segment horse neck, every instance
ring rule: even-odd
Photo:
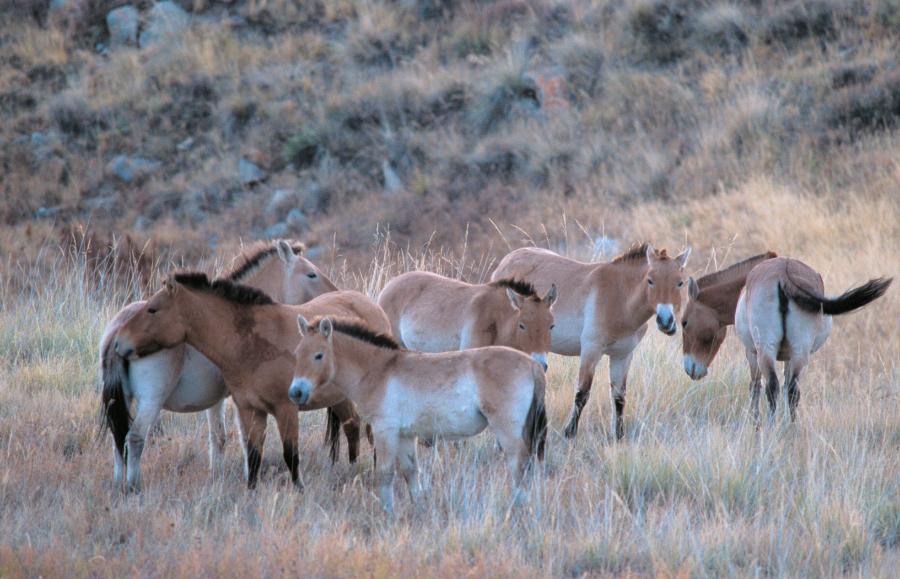
[[[618,297],[624,307],[623,312],[625,319],[633,320],[636,326],[644,324],[654,313],[654,305],[650,303],[647,292],[644,286],[644,280],[649,266],[645,260],[632,263],[618,263],[606,265],[615,277],[617,289],[620,293]]]
[[[745,284],[748,271],[743,274],[727,280],[721,281],[711,286],[702,289],[698,298],[699,301],[716,311],[719,318],[727,325],[733,325],[735,322],[735,314],[741,291]]]
[[[327,292],[339,291],[339,288],[332,281],[328,276],[323,273],[321,269],[317,267],[318,272],[321,280],[328,289]]]
[[[373,408],[368,408],[373,399],[372,395],[386,382],[388,375],[385,369],[393,365],[395,358],[400,355],[400,351],[381,347],[335,332],[333,342],[336,370],[334,381],[342,391],[346,397],[358,405],[364,414],[369,414]]]
[[[233,281],[259,289],[270,296],[276,301],[280,302],[284,302],[284,268],[280,259],[275,256],[271,256],[242,279]]]
[[[239,335],[233,323],[239,317],[235,311],[238,306],[220,298],[181,288],[179,292],[179,310],[186,327],[186,342],[199,351],[221,369],[242,358],[239,339],[228,339]],[[253,315],[248,310],[245,315]]]

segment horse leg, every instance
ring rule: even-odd
[[[779,383],[775,365],[775,356],[760,349],[757,355],[757,364],[759,372],[766,377],[766,394],[769,407],[769,415],[770,421],[774,421],[777,405],[777,400],[779,388]]]
[[[157,422],[162,406],[161,400],[153,397],[137,400],[136,416],[126,437],[126,447],[127,451],[126,458],[127,463],[126,478],[126,489],[130,492],[140,492],[142,483],[141,464],[141,456],[145,445],[145,441],[150,431]]]
[[[398,435],[397,431],[378,431],[375,438],[376,450],[381,459],[378,463],[375,470],[375,476],[378,493],[382,506],[389,515],[394,514],[393,480],[399,445]]]
[[[750,367],[751,380],[749,388],[750,396],[750,409],[753,417],[756,430],[759,430],[760,424],[759,404],[761,391],[761,374],[757,358],[757,354],[755,351],[747,350],[746,353],[747,360]]]
[[[578,382],[576,386],[575,398],[571,415],[564,432],[565,438],[574,438],[577,434],[579,421],[582,411],[588,400],[593,380],[595,368],[601,356],[600,352],[588,352],[582,351],[579,371]]]
[[[237,406],[245,452],[245,470],[248,488],[253,490],[257,485],[266,435],[266,426],[267,414],[263,411],[253,408],[247,404],[234,400]]]
[[[412,437],[399,438],[398,444],[399,468],[401,474],[406,482],[413,505],[418,511],[423,506],[422,501],[422,491],[418,477],[418,471],[416,455],[416,439]]]
[[[800,397],[799,384],[799,379],[802,372],[808,362],[808,356],[798,356],[790,359],[790,364],[786,370],[785,375],[785,381],[787,392],[788,404],[792,423],[796,418],[796,412]]]
[[[348,459],[351,464],[355,463],[358,457],[361,437],[361,421],[354,406],[348,400],[333,407],[333,410],[340,420],[348,446]]]
[[[616,440],[620,440],[624,438],[624,425],[623,416],[625,403],[627,376],[633,354],[633,350],[624,356],[616,358],[610,358],[610,378],[611,396],[614,410],[613,417],[613,429],[615,434]]]
[[[303,484],[299,477],[299,448],[298,450],[299,438],[298,411],[293,404],[289,403],[277,408],[275,416],[283,446],[283,456],[291,475],[292,482],[297,490],[303,490]]]
[[[114,440],[112,442],[112,446],[114,461],[114,481],[117,486],[122,484],[125,472],[125,464],[124,457],[120,454],[118,449]]]
[[[224,471],[224,449],[226,441],[226,432],[224,424],[225,416],[225,404],[226,398],[224,398],[206,411],[209,433],[209,450],[210,470],[215,475],[221,475]]]

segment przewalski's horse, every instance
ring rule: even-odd
[[[354,291],[328,292],[298,307],[278,304],[262,291],[225,280],[210,281],[205,274],[185,272],[171,276],[163,287],[119,329],[114,347],[119,356],[131,359],[184,343],[189,343],[218,367],[237,408],[245,454],[245,470],[250,488],[256,485],[266,433],[266,420],[269,413],[275,417],[283,445],[284,458],[290,469],[292,480],[300,487],[298,468],[298,422],[297,409],[287,396],[287,388],[291,381],[294,363],[293,350],[299,340],[295,325],[297,315],[336,315],[359,320],[386,332],[390,331],[389,321],[381,309],[364,295]],[[342,423],[351,423],[358,444],[358,417],[351,403],[338,397],[304,409],[308,411],[331,406]],[[355,457],[358,449],[351,445],[351,458]]]
[[[735,323],[735,312],[740,293],[745,284],[747,276],[754,267],[764,261],[778,256],[773,252],[768,252],[747,259],[695,280],[692,276],[688,281],[688,299],[682,318],[683,362],[685,371],[694,381],[705,377],[709,368],[727,334],[727,327]]]
[[[893,279],[873,279],[834,298],[825,297],[822,277],[806,264],[794,259],[778,257],[759,263],[748,275],[736,307],[735,320],[737,333],[745,347],[751,373],[751,409],[758,426],[759,423],[759,399],[762,375],[766,377],[766,391],[771,419],[775,416],[779,386],[775,368],[776,360],[785,362],[784,380],[791,419],[795,419],[799,396],[799,378],[811,355],[823,346],[831,331],[832,316],[844,314],[865,306],[883,295]]]
[[[101,411],[105,425],[113,435],[115,467],[114,476],[117,483],[122,483],[123,473],[127,471],[127,484],[131,490],[139,490],[141,483],[141,456],[148,433],[157,420],[161,409],[182,413],[206,411],[209,429],[209,457],[211,470],[221,470],[225,436],[223,420],[224,403],[228,394],[221,374],[216,366],[190,345],[180,344],[131,361],[126,360],[113,351],[115,336],[120,327],[147,303],[139,300],[128,305],[106,324],[100,346],[101,391]],[[277,300],[290,304],[299,304],[337,288],[316,266],[302,256],[303,245],[292,241],[281,240],[257,244],[241,254],[232,268],[224,275],[225,279],[260,289]],[[129,411],[133,401],[136,412],[132,423]],[[339,442],[335,437],[331,442],[335,453]],[[336,433],[335,428],[329,428],[331,435]]]
[[[552,307],[557,297],[557,289],[554,283],[542,298],[536,294],[531,284],[515,280],[505,279],[486,284],[471,284],[427,272],[408,272],[392,279],[380,293],[377,301],[391,321],[394,335],[404,347],[423,352],[444,352],[495,345],[508,346],[529,354],[546,369],[553,320]]]
[[[320,398],[331,399],[337,393],[352,401],[374,432],[377,455],[376,480],[382,505],[389,512],[393,511],[393,478],[396,466],[407,483],[413,502],[419,504],[421,493],[417,476],[415,437],[456,439],[473,436],[490,426],[507,455],[507,462],[518,486],[533,458],[543,459],[546,431],[546,417],[544,407],[545,379],[542,367],[524,353],[506,347],[495,346],[444,353],[422,353],[401,349],[395,341],[364,326],[326,317],[310,322],[299,315],[300,340],[295,352],[296,365],[289,391],[290,398],[298,404],[318,403]]]
[[[565,437],[576,437],[580,415],[589,397],[596,365],[604,354],[609,356],[611,389],[614,410],[613,429],[618,440],[624,437],[622,416],[625,404],[627,374],[634,350],[646,332],[646,323],[655,313],[657,326],[666,336],[675,334],[684,292],[684,268],[690,254],[690,248],[673,258],[647,244],[641,244],[609,262],[599,263],[586,263],[567,258],[548,250],[537,248],[520,248],[505,256],[492,275],[492,279],[517,278],[533,284],[539,291],[548,289],[555,280],[565,280],[566,286],[554,308],[555,326],[551,333],[551,351],[560,355],[580,356],[580,369],[572,413],[565,430]]]

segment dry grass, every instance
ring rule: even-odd
[[[3,262],[0,309],[0,576],[146,575],[481,576],[641,575],[646,576],[893,576],[900,561],[900,385],[898,378],[900,299],[895,289],[867,310],[836,320],[832,338],[803,378],[799,421],[793,426],[780,423],[757,434],[746,420],[748,370],[732,336],[704,382],[691,382],[681,370],[679,341],[652,332],[636,353],[629,382],[626,443],[610,444],[606,430],[610,411],[604,369],[599,371],[578,441],[566,442],[559,431],[571,404],[577,361],[554,356],[550,363],[548,405],[551,426],[548,456],[523,509],[510,510],[510,486],[491,435],[419,452],[431,504],[422,514],[412,513],[401,486],[397,520],[386,520],[372,491],[370,454],[357,466],[330,466],[321,442],[324,421],[320,415],[301,415],[301,448],[306,491],[301,495],[291,490],[271,431],[262,484],[253,494],[243,488],[237,439],[230,433],[225,478],[211,481],[207,469],[205,425],[201,416],[164,416],[162,434],[151,440],[144,454],[145,492],[126,497],[113,487],[109,440],[96,444],[96,346],[103,324],[129,296],[110,285],[86,286],[78,264],[60,263],[50,249],[35,265]],[[691,266],[695,272],[769,248],[804,259],[823,273],[830,294],[875,275],[896,275],[900,267],[900,200],[895,196],[851,196],[841,201],[823,199],[766,179],[752,179],[732,194],[682,204],[644,203],[632,209],[608,209],[601,216],[631,232],[630,239],[650,238],[660,245],[678,245],[687,237],[698,252]],[[407,250],[382,241],[364,269],[356,269],[336,254],[319,257],[343,286],[374,292],[398,271],[420,268],[481,280],[492,267],[492,256],[471,248]],[[575,223],[503,232],[512,245],[524,234],[583,258],[591,249]],[[234,248],[221,247],[219,259],[201,265],[215,271]]]

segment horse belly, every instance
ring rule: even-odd
[[[170,411],[183,413],[196,412],[208,409],[220,401],[228,395],[224,381],[218,368],[208,359],[192,347],[188,346],[182,371],[178,381],[174,389],[165,401],[164,408]]]
[[[418,324],[403,318],[400,323],[401,339],[406,347],[412,350],[433,353],[445,352],[458,350],[461,338],[458,330],[450,329],[432,324]]]
[[[406,434],[427,438],[439,437],[447,439],[458,439],[470,437],[478,434],[487,427],[487,421],[476,405],[470,404],[429,404],[422,408],[408,428]]]

